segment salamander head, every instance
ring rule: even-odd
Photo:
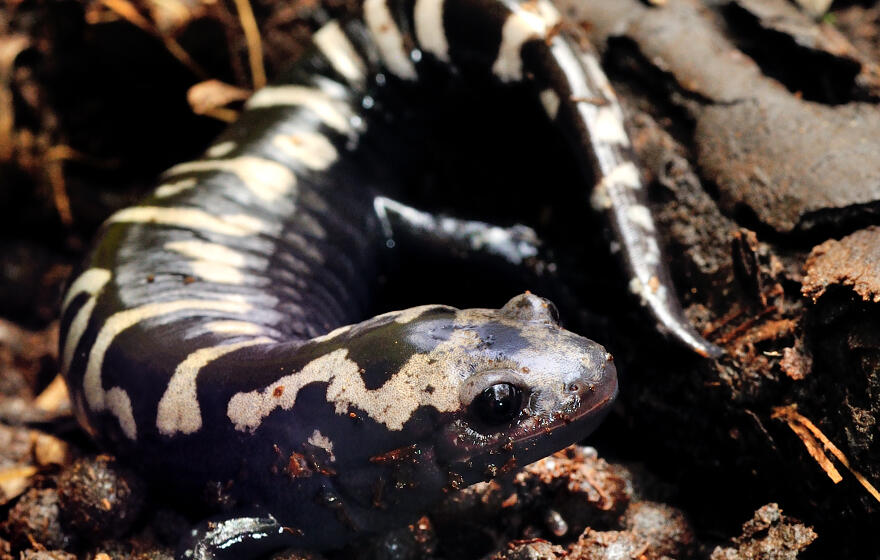
[[[546,299],[527,293],[515,297],[499,310],[470,309],[457,312],[453,326],[453,337],[472,340],[467,352],[471,360],[454,359],[446,367],[461,368],[457,373],[461,378],[458,395],[461,407],[453,420],[445,425],[435,444],[438,462],[448,464],[450,469],[460,475],[464,485],[488,478],[515,466],[523,466],[582,439],[594,430],[605,416],[617,393],[616,371],[610,355],[598,344],[561,328],[555,306]]]
[[[554,305],[529,293],[512,298],[502,309],[460,309],[433,305],[393,312],[341,329],[315,340],[311,351],[317,356],[304,371],[316,376],[327,367],[326,404],[334,414],[309,414],[308,421],[320,420],[319,431],[336,458],[329,465],[335,474],[323,482],[334,487],[349,519],[363,531],[392,526],[421,513],[443,497],[448,489],[466,486],[533,462],[587,436],[605,416],[617,393],[616,371],[608,353],[599,344],[560,328]]]
[[[382,386],[360,400],[350,399],[355,406],[383,424],[382,441],[393,446],[417,443],[429,450],[430,461],[463,484],[471,484],[513,467],[528,464],[587,436],[602,421],[617,393],[616,371],[610,356],[601,345],[561,328],[554,304],[528,292],[512,299],[501,309],[456,309],[444,306],[428,306],[386,314],[356,326],[347,332],[343,342],[374,388]],[[389,396],[388,401],[375,399],[381,391]],[[349,386],[345,394],[354,394]]]

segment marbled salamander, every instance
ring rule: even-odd
[[[121,456],[186,488],[217,487],[240,508],[255,506],[260,510],[199,528],[181,554],[186,557],[233,557],[286,546],[323,548],[339,546],[357,534],[406,523],[452,488],[467,485],[537,459],[586,436],[605,414],[617,391],[616,371],[602,346],[560,328],[552,303],[530,294],[519,295],[498,311],[428,305],[362,320],[377,257],[392,226],[425,232],[471,250],[499,254],[515,262],[531,250],[521,231],[447,218],[441,220],[382,197],[378,187],[394,173],[377,173],[370,153],[382,138],[384,109],[370,108],[377,91],[411,87],[425,72],[475,70],[500,83],[527,86],[570,143],[585,169],[600,178],[592,194],[593,205],[607,214],[632,278],[630,286],[666,330],[702,355],[717,355],[719,350],[699,337],[683,318],[669,282],[617,100],[592,51],[563,25],[555,8],[544,0],[363,0],[363,21],[327,23],[315,33],[311,50],[283,82],[255,92],[240,119],[199,160],[172,167],[151,197],[108,218],[84,267],[69,287],[62,309],[61,361],[80,424]]]

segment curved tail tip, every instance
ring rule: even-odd
[[[675,337],[686,346],[702,357],[709,359],[718,359],[726,353],[724,349],[706,340],[690,328],[683,332],[676,330],[674,333]]]
[[[707,341],[703,341],[703,344],[699,346],[693,346],[694,351],[705,358],[717,359],[725,354],[725,350],[718,346]]]

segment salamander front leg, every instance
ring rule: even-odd
[[[436,215],[419,210],[383,196],[377,196],[374,200],[374,208],[382,226],[387,245],[393,248],[399,239],[416,240],[420,246],[428,246],[459,258],[487,258],[503,260],[505,264],[520,266],[529,258],[538,257],[541,243],[536,234],[531,228],[519,224],[505,228],[483,222]]]
[[[492,276],[493,290],[497,288],[499,281],[506,282],[505,287],[521,291],[527,289],[543,295],[568,312],[569,317],[574,316],[576,310],[584,310],[581,301],[561,277],[561,272],[551,254],[532,228],[522,225],[503,227],[483,222],[436,215],[409,206],[386,197],[375,197],[374,209],[380,221],[387,246],[401,250],[406,255],[429,253],[434,264],[443,259],[463,262],[471,274],[476,270],[489,271]],[[594,317],[588,317],[587,321],[592,324]]]
[[[272,552],[295,546],[296,537],[291,531],[283,526],[270,514],[263,512],[254,513],[225,519],[205,521],[197,525],[181,540],[176,555],[176,560],[215,560],[254,559],[262,557]]]

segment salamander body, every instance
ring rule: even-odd
[[[598,180],[592,204],[607,215],[621,245],[633,289],[663,326],[702,355],[718,352],[683,321],[666,273],[617,101],[592,52],[566,30],[552,4],[535,0],[364,0],[362,20],[326,23],[315,33],[311,50],[280,83],[255,92],[240,118],[199,160],[173,166],[148,198],[109,217],[62,303],[61,362],[79,421],[87,431],[124,458],[187,489],[219,488],[239,508],[259,508],[240,522],[197,531],[182,554],[187,557],[240,557],[246,544],[260,550],[285,546],[324,548],[338,546],[359,534],[405,523],[448,491],[524,465],[586,436],[604,416],[618,389],[613,364],[602,346],[561,328],[552,303],[528,293],[516,297],[499,310],[423,306],[364,319],[380,252],[398,223],[516,262],[530,249],[515,232],[475,222],[439,220],[384,198],[382,186],[395,181],[393,170],[381,169],[375,160],[395,142],[389,119],[397,93],[416,86],[425,74],[451,81],[475,71],[503,85],[526,87],[568,140],[576,157]]]

